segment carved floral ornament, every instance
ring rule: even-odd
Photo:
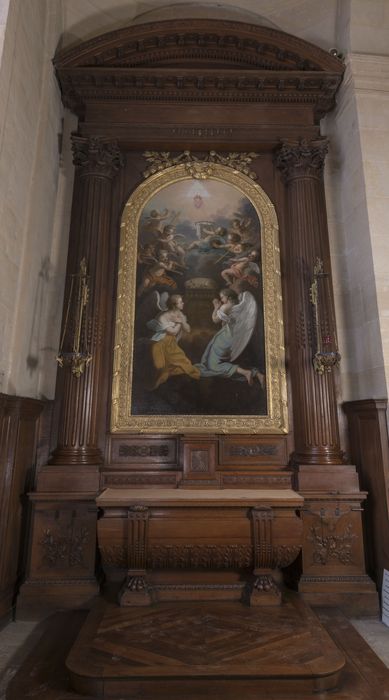
[[[153,545],[148,548],[147,559],[147,567],[154,569],[190,569],[194,570],[209,569],[248,569],[252,567],[254,562],[254,548],[250,545],[226,545],[220,544],[188,545],[164,544],[162,545]],[[288,567],[297,557],[301,549],[300,545],[279,545],[268,547],[269,559],[268,563],[272,569]],[[104,563],[108,566],[127,568],[128,564],[128,551],[126,546],[121,544],[101,546],[101,551]]]
[[[147,178],[152,175],[179,164],[183,164],[187,173],[195,179],[206,179],[211,176],[214,172],[213,164],[221,164],[231,168],[236,173],[242,173],[254,180],[258,177],[255,172],[250,170],[249,166],[253,159],[257,158],[258,154],[253,152],[247,153],[239,153],[219,154],[213,150],[201,158],[194,156],[191,152],[187,150],[176,156],[172,156],[169,152],[148,151],[143,154],[149,164],[148,168],[144,171],[144,177]]]

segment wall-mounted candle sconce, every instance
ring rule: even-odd
[[[92,356],[88,351],[86,347],[85,316],[86,307],[88,302],[89,294],[87,267],[85,257],[80,261],[80,269],[78,273],[71,275],[71,280],[69,294],[60,346],[56,359],[60,367],[70,366],[73,374],[78,378],[82,374],[87,366],[92,361]],[[71,346],[71,350],[64,350],[64,345],[70,334],[72,337]]]
[[[315,371],[322,375],[325,372],[330,372],[334,366],[338,366],[341,358],[338,347],[335,318],[331,293],[329,275],[324,270],[323,261],[317,258],[314,268],[313,282],[310,288],[310,299],[314,308],[314,324],[316,351],[313,357],[313,364]]]

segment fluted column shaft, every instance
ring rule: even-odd
[[[332,371],[320,375],[314,369],[312,359],[315,352],[315,333],[310,292],[316,258],[322,258],[326,272],[330,270],[330,259],[323,177],[324,162],[328,147],[326,139],[318,139],[309,143],[304,141],[282,144],[275,157],[276,165],[281,171],[286,186],[287,198],[287,232],[286,239],[287,295],[289,330],[289,357],[293,402],[295,449],[293,460],[301,464],[335,464],[343,462],[340,443],[334,375]]]
[[[109,272],[109,245],[112,187],[112,180],[122,165],[122,156],[115,143],[109,140],[100,138],[86,138],[73,135],[72,141],[76,174],[72,221],[71,240],[77,251],[68,274],[75,274],[79,271],[80,261],[85,257],[89,279],[89,299],[87,307],[86,341],[92,360],[80,377],[75,376],[68,366],[59,371],[65,372],[61,402],[61,414],[59,424],[58,444],[51,459],[51,464],[98,464],[103,460],[98,444],[99,412],[99,398],[104,360],[104,335],[106,331],[107,307],[107,283]]]

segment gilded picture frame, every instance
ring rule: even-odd
[[[248,176],[230,167],[214,163],[176,164],[149,177],[131,194],[124,208],[121,224],[112,391],[111,431],[115,433],[234,433],[265,434],[288,432],[283,319],[277,218],[272,202],[262,188]],[[181,322],[179,334],[173,335]],[[149,380],[154,372],[158,379]]]

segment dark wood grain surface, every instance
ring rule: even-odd
[[[96,700],[97,695],[78,694],[70,689],[69,673],[65,666],[65,661],[85,618],[85,613],[78,611],[57,614],[46,620],[27,642],[24,657],[29,644],[30,651],[9,685],[6,694],[7,700],[38,697],[42,700]],[[346,661],[338,688],[329,692],[313,693],[301,691],[282,690],[276,679],[272,680],[272,688],[262,691],[260,697],[266,700],[336,700],[387,700],[389,689],[389,669],[384,665],[341,612],[335,608],[315,609],[310,618],[313,626],[321,622],[341,653],[345,655]],[[197,692],[189,680],[188,685],[178,680],[170,696],[166,694],[163,681],[158,685],[158,693],[153,694],[153,699],[170,697],[176,699],[186,697],[190,700],[202,700],[207,697],[215,700],[239,698],[253,700],[258,698],[258,690],[249,689],[247,680],[241,679],[241,694],[237,695],[236,690],[227,675],[220,683],[220,696],[210,691],[209,682]],[[264,655],[275,657],[277,650],[277,639],[271,637],[271,631],[265,628],[264,633],[260,638],[260,645]],[[125,694],[118,697],[141,700],[148,697],[143,687],[139,686],[133,695]],[[108,613],[100,634],[113,637],[114,631],[109,629],[109,618]],[[250,626],[244,635],[242,629],[240,634],[242,645],[248,647],[248,639],[253,633]],[[171,650],[171,642],[165,628],[161,635],[167,634],[168,644],[164,651]],[[185,640],[183,649],[177,649],[176,653],[185,658]],[[278,640],[278,661],[280,661],[282,640]],[[198,656],[204,653],[197,639]],[[196,619],[191,637],[196,638]],[[229,633],[224,629],[224,647]],[[236,639],[239,635],[239,624],[235,629]],[[214,606],[210,605],[209,613],[214,614]],[[21,661],[20,657],[14,659],[11,664]],[[110,658],[111,665],[115,665],[115,659]],[[202,605],[203,616],[208,614]],[[122,664],[123,660],[117,658],[116,663]],[[245,653],[241,646],[239,653]],[[211,625],[212,617],[207,624]],[[215,664],[214,658],[209,661]],[[214,637],[208,643],[214,642]]]

